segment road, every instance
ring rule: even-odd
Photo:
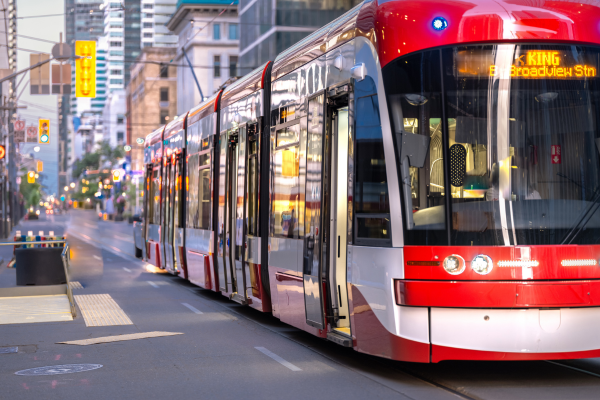
[[[598,399],[600,391],[600,359],[560,362],[445,362],[429,365],[393,362],[361,354],[315,337],[281,323],[276,318],[229,301],[221,295],[197,287],[179,278],[163,273],[134,258],[131,225],[98,220],[94,212],[73,210],[67,215],[42,217],[41,221],[23,221],[17,229],[24,231],[54,230],[56,234],[67,233],[73,252],[70,280],[81,282],[83,289],[74,289],[74,294],[109,294],[134,324],[117,326],[86,326],[79,309],[75,321],[46,323],[0,325],[0,348],[19,346],[18,353],[0,354],[0,399],[36,399],[40,398],[91,399],[298,399],[321,398],[346,399]],[[59,344],[57,342],[154,331],[182,333],[178,335],[82,346]],[[94,364],[102,366],[91,371],[47,376],[19,376],[15,372],[31,368],[66,364]],[[0,268],[0,288],[14,284],[15,269]],[[6,260],[12,250],[3,248],[0,254]]]

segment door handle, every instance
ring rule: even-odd
[[[340,258],[340,236],[338,236],[338,242],[337,246],[338,254],[338,258]]]

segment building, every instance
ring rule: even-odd
[[[239,15],[241,28],[239,61],[242,74],[246,73],[270,60],[274,60],[277,55],[314,31],[335,19],[363,1],[361,0],[329,0],[319,1],[297,0],[240,0],[239,7]]]
[[[176,54],[176,49],[167,47],[144,47],[138,62],[131,67],[131,79],[127,89],[127,108],[128,142],[132,146],[131,159],[131,170],[143,170],[143,153],[144,145],[137,142],[138,137],[144,139],[149,133],[172,120],[177,115],[178,89],[178,74],[181,69],[171,63]]]
[[[122,146],[126,144],[125,136],[126,128],[125,118],[126,106],[126,94],[125,90],[115,90],[109,94],[104,106],[102,118],[103,118],[103,127],[104,133],[103,140],[109,142],[112,147]]]
[[[142,47],[176,47],[178,38],[171,32],[170,32],[166,25],[170,18],[176,9],[177,0],[142,0],[141,19],[141,35]]]
[[[177,53],[173,61],[179,66],[177,78],[177,99],[178,113],[180,114],[190,109],[211,95],[225,82],[231,77],[239,75],[238,64],[239,29],[237,7],[237,0],[233,3],[228,0],[179,0],[175,12],[167,24],[168,28],[178,35]]]

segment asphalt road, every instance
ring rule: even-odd
[[[57,235],[67,232],[73,252],[71,278],[83,285],[74,294],[110,294],[132,321],[134,325],[95,327],[86,327],[80,311],[74,321],[67,322],[0,325],[0,399],[34,399],[45,398],[78,399],[291,399],[327,398],[340,399],[596,399],[600,398],[600,360],[594,359],[556,363],[544,362],[443,362],[432,366],[393,362],[357,353],[280,323],[278,319],[232,302],[215,293],[198,288],[179,278],[158,272],[133,257],[132,229],[130,224],[99,221],[93,211],[72,211],[67,215],[42,217],[41,221],[24,221],[16,228],[25,231],[54,230]],[[151,331],[179,332],[183,335],[82,346],[66,345],[55,342]],[[95,364],[103,366],[92,371],[46,376],[19,376],[15,372],[31,368],[65,364]],[[15,270],[4,268],[6,260],[0,270],[0,287],[15,285]],[[18,353],[1,354],[2,348],[19,346]],[[10,257],[11,248],[1,248],[0,257]]]

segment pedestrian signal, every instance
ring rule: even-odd
[[[76,97],[87,97],[92,98],[96,97],[96,41],[76,41],[75,46],[75,54],[80,57],[76,59]]]
[[[50,121],[47,119],[41,119],[39,120],[38,129],[38,143],[41,144],[49,144],[50,142],[50,129],[49,131]]]
[[[29,171],[27,175],[27,179],[28,183],[35,183],[35,172],[33,171]]]
[[[38,174],[39,172],[43,172],[43,162],[41,161],[37,161],[37,170]]]
[[[118,170],[114,170],[112,173],[113,177],[113,181],[115,182],[119,182],[120,180],[120,171]]]

